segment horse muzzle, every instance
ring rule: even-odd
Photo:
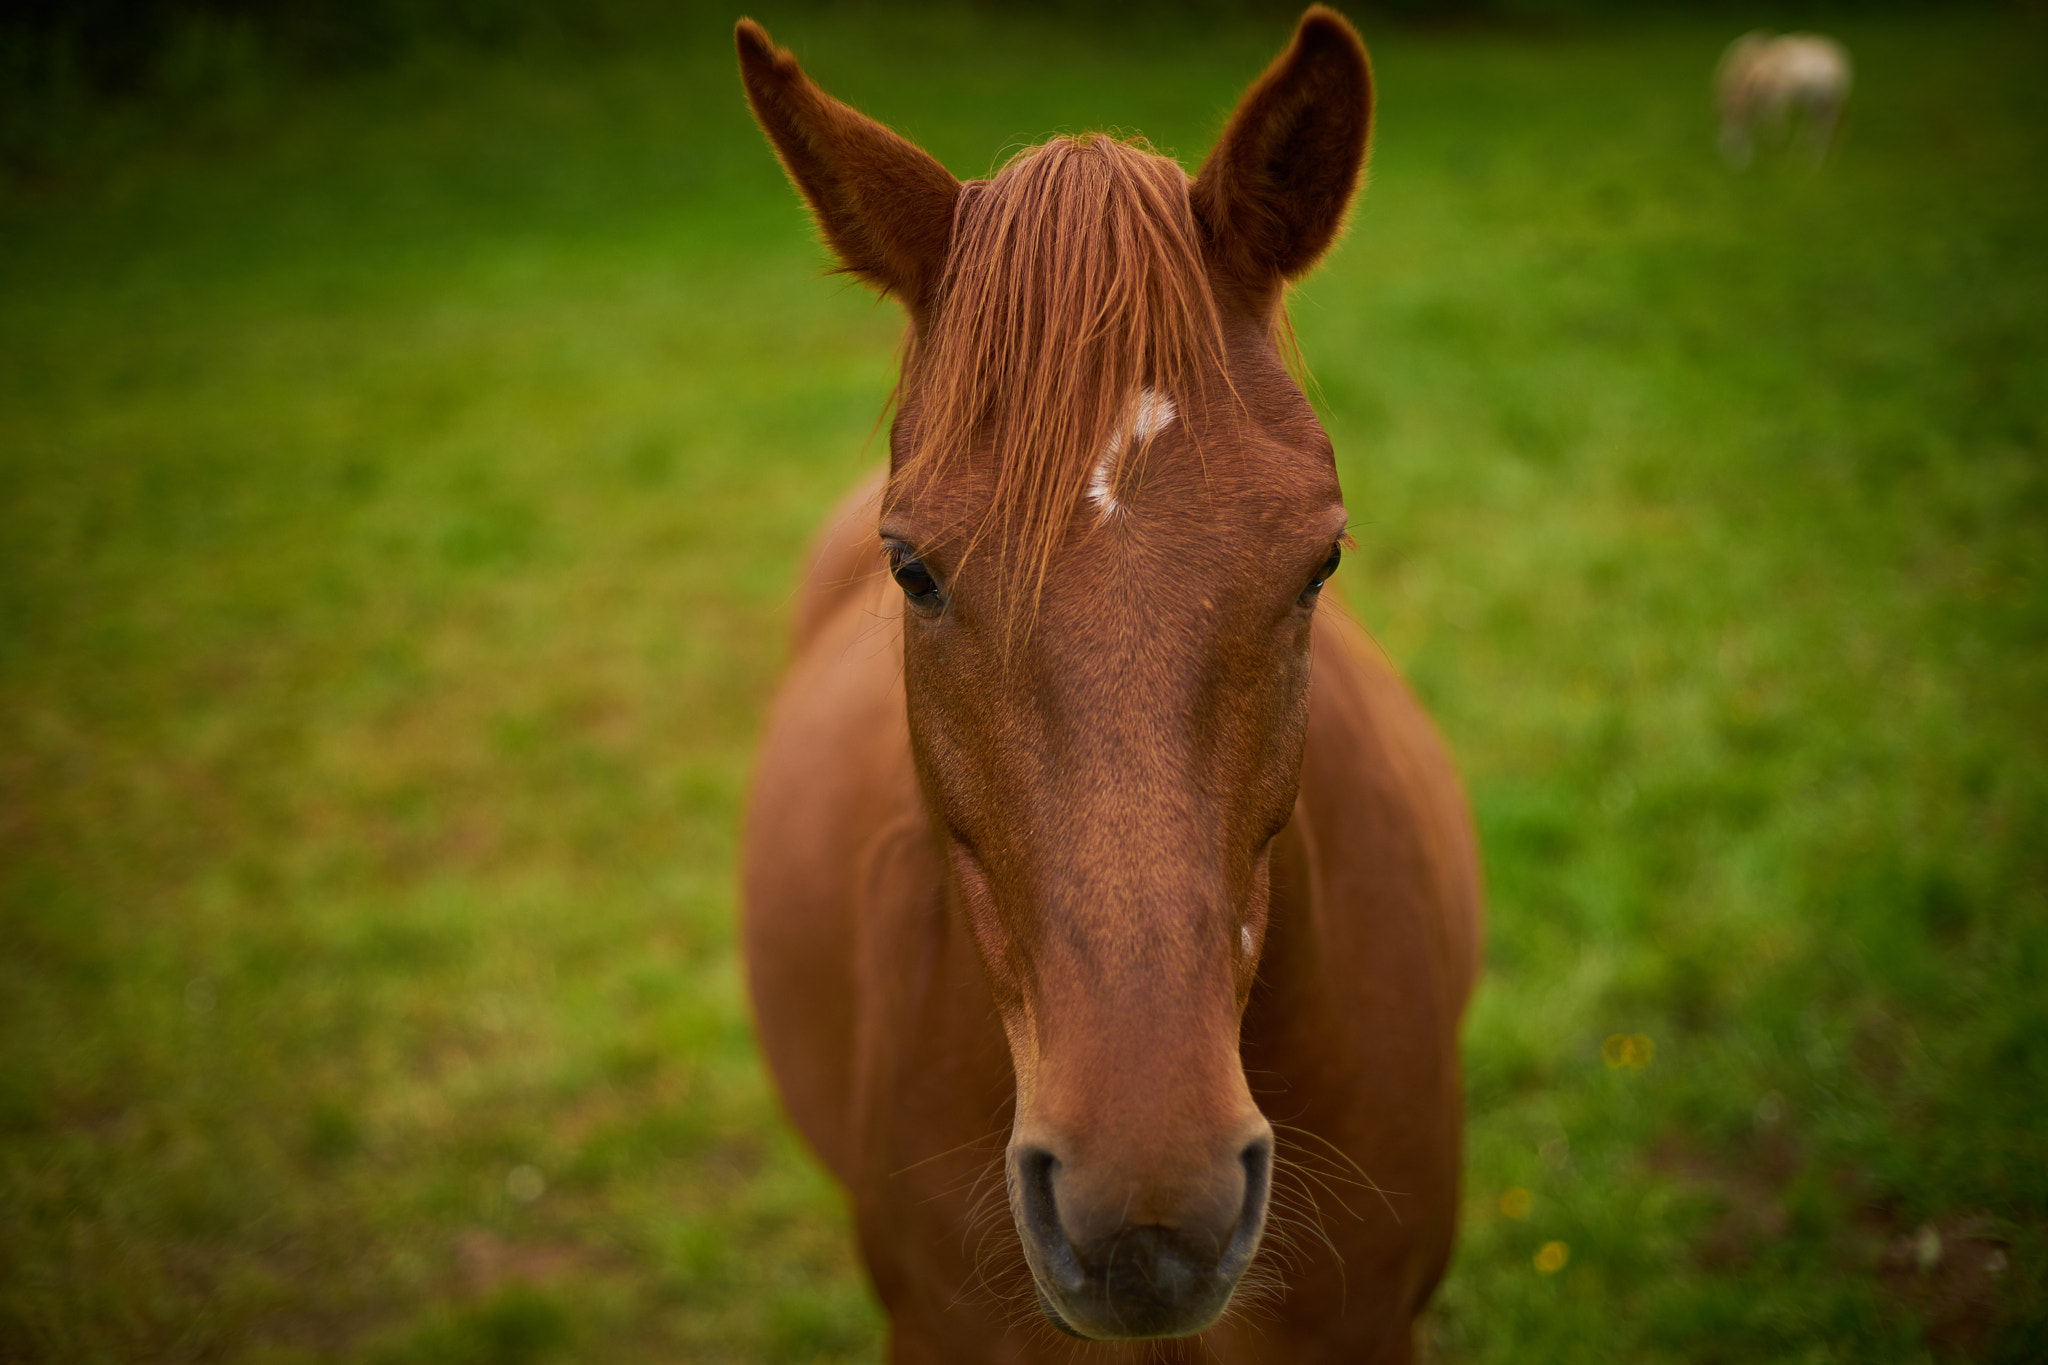
[[[1098,1340],[1165,1338],[1193,1335],[1221,1318],[1243,1273],[1255,1255],[1265,1226],[1274,1146],[1270,1126],[1259,1118],[1222,1160],[1165,1185],[1107,1170],[1092,1170],[1063,1161],[1052,1144],[1013,1140],[1008,1161],[1012,1208],[1043,1312],[1053,1325],[1072,1336]]]

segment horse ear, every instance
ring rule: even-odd
[[[807,78],[792,54],[775,46],[761,25],[742,18],[734,31],[740,67],[749,103],[794,184],[808,201],[824,235],[845,269],[921,312],[931,301],[947,256],[959,183],[930,153],[826,94]]]
[[[1305,13],[1289,47],[1247,91],[1192,186],[1193,208],[1205,231],[1213,264],[1258,298],[1308,271],[1336,238],[1357,185],[1369,137],[1373,100],[1372,76],[1366,49],[1350,23],[1333,11],[1317,4]]]

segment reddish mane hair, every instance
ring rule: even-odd
[[[1096,133],[1056,139],[1019,153],[992,180],[967,184],[959,198],[948,257],[930,321],[910,358],[920,381],[909,441],[898,453],[893,478],[915,490],[948,473],[962,452],[987,450],[993,491],[978,523],[964,529],[969,548],[992,531],[1018,550],[1007,605],[1028,611],[1102,457],[1129,424],[1134,405],[1147,387],[1188,410],[1223,366],[1222,328],[1205,269],[1185,171],[1144,145]]]

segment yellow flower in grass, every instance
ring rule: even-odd
[[[1655,1041],[1643,1034],[1622,1035],[1617,1033],[1608,1037],[1602,1045],[1601,1054],[1604,1065],[1610,1069],[1644,1070],[1655,1059]]]
[[[1568,1245],[1561,1241],[1551,1241],[1544,1244],[1534,1256],[1534,1267],[1545,1276],[1558,1272],[1567,1264],[1570,1254]]]
[[[1501,1195],[1499,1202],[1500,1211],[1508,1218],[1518,1220],[1526,1218],[1533,1208],[1533,1194],[1528,1189],[1521,1187],[1511,1187]]]

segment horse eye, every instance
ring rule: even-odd
[[[1328,578],[1336,572],[1341,562],[1342,556],[1341,546],[1333,545],[1330,554],[1301,595],[1301,599],[1304,603],[1313,600]]]
[[[895,581],[913,603],[921,607],[938,606],[939,596],[938,584],[921,561],[904,549],[892,547],[889,552],[890,570]]]

